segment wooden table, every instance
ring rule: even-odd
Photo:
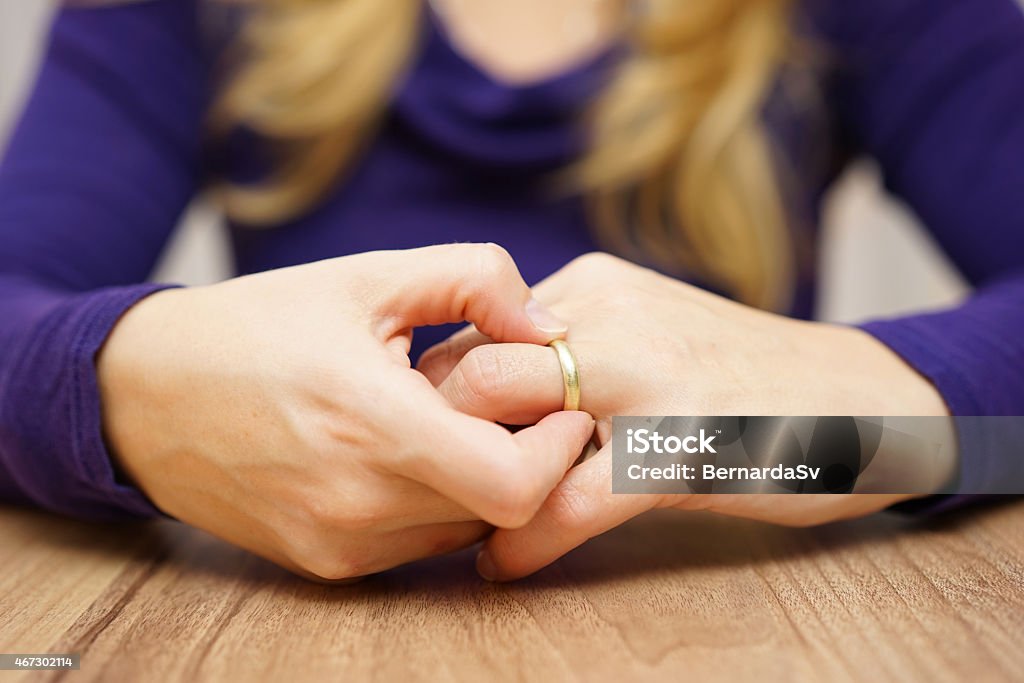
[[[200,532],[169,522],[112,526],[85,524],[22,509],[0,507],[0,652],[81,652],[81,671],[0,672],[0,680],[174,681],[445,680],[785,680],[1021,680],[1024,676],[1024,502],[1012,502],[928,521],[885,515],[814,529],[787,529],[704,514],[653,512],[593,541],[531,579],[508,585],[490,585],[475,577],[471,550],[394,570],[347,587],[311,584]]]

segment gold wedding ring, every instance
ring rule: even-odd
[[[562,340],[555,340],[547,344],[556,351],[563,379],[563,411],[574,411],[579,410],[580,402],[580,377],[575,357],[567,343]]]

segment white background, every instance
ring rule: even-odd
[[[882,195],[878,185],[877,174],[870,163],[859,163],[830,195],[825,214],[825,244],[822,255],[822,292],[819,318],[848,321],[946,305],[964,294],[963,283],[927,235],[900,204]],[[0,147],[6,139],[34,77],[42,40],[54,2],[50,0],[0,0]],[[197,284],[211,282],[230,276],[225,235],[215,213],[198,205],[190,211],[166,253],[153,279]]]

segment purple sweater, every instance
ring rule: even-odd
[[[0,499],[27,502],[73,516],[108,519],[157,514],[141,493],[117,481],[102,436],[94,357],[121,313],[160,286],[144,283],[179,216],[213,169],[242,179],[259,173],[259,145],[243,144],[212,157],[202,145],[203,116],[210,96],[210,50],[200,31],[195,0],[160,0],[108,8],[64,10],[56,20],[40,77],[0,168]],[[935,238],[977,290],[971,300],[949,311],[867,323],[864,327],[934,382],[956,415],[1024,415],[1024,76],[1024,17],[1014,0],[808,0],[803,7],[807,25],[834,58],[818,76],[827,95],[828,112],[809,113],[774,97],[764,114],[802,188],[793,206],[795,223],[815,224],[821,193],[852,154],[866,153],[879,161],[889,187],[916,211]],[[604,80],[613,52],[545,82],[515,87],[497,83],[454,51],[435,23],[428,19],[419,56],[395,91],[385,124],[352,174],[318,210],[276,230],[257,231],[231,226],[237,270],[246,273],[374,249],[393,249],[456,241],[495,241],[509,249],[529,282],[536,281],[594,247],[578,198],[551,199],[542,180],[582,149],[575,116]],[[1022,458],[964,448],[962,477],[978,489],[1018,466]],[[813,306],[814,272],[805,272],[792,315],[807,317]],[[414,354],[448,334],[447,328],[417,331]]]

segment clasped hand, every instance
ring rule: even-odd
[[[244,277],[206,287],[166,290],[142,300],[117,323],[97,361],[105,435],[116,466],[164,512],[311,578],[333,580],[356,577],[474,543],[491,533],[476,566],[487,579],[515,579],[538,569],[587,539],[651,507],[702,508],[789,524],[812,524],[880,509],[899,499],[893,496],[748,496],[632,496],[611,494],[609,436],[611,415],[945,414],[945,407],[934,388],[876,340],[856,329],[796,321],[742,306],[612,257],[597,254],[579,258],[530,291],[509,255],[495,245],[451,245],[399,252],[367,253]],[[562,412],[562,376],[550,340],[566,336],[578,359],[583,384],[581,412]],[[466,320],[473,325],[426,353],[414,370],[408,356],[413,327]],[[601,452],[575,468],[571,467],[594,433]],[[528,425],[514,434],[497,423]]]

